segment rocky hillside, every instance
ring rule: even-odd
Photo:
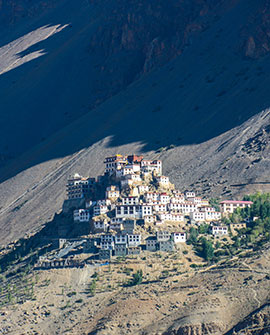
[[[28,20],[36,17],[41,15],[43,11],[45,11],[51,8],[55,8],[56,4],[62,0],[37,0],[33,1],[29,0],[0,0],[0,24],[2,28],[10,26],[16,26],[22,20],[26,18]]]
[[[102,158],[109,154],[137,152],[163,159],[166,172],[179,189],[192,188],[201,194],[227,197],[236,196],[259,189],[269,191],[269,154],[269,78],[270,64],[268,54],[258,52],[255,60],[247,55],[244,47],[251,35],[256,43],[256,48],[261,48],[257,33],[259,28],[267,34],[267,0],[256,3],[244,1],[171,1],[169,7],[162,2],[139,3],[133,0],[128,7],[125,1],[106,2],[92,1],[63,1],[47,2],[48,6],[37,6],[32,18],[21,18],[8,24],[13,29],[3,31],[0,36],[7,44],[0,49],[2,72],[0,79],[2,114],[2,161],[8,156],[22,154],[1,168],[0,218],[1,244],[38,229],[60,210],[65,196],[65,186],[67,175],[76,172],[87,175],[96,175],[102,172]],[[95,108],[96,88],[107,100]],[[21,1],[22,7],[31,10],[30,3]],[[134,74],[127,80],[121,80],[127,75]],[[108,92],[117,87],[113,94]],[[43,8],[41,14],[37,8]]]
[[[148,121],[153,115],[160,125],[160,117],[166,114],[166,128],[171,130],[161,138],[148,138],[149,133],[160,132],[155,122],[151,123],[151,130],[140,129],[140,136],[124,137],[118,129],[106,126],[94,141],[104,138],[108,132],[123,144],[138,139],[155,148],[173,143],[174,145],[197,143],[230,129],[265,108],[269,105],[268,83],[269,25],[267,0],[254,3],[241,0],[219,1],[179,0],[142,2],[138,0],[128,1],[116,1],[80,0],[75,3],[69,0],[9,1],[1,2],[0,19],[0,56],[0,96],[3,109],[1,132],[3,136],[0,146],[1,161],[15,157],[41,143],[64,126],[89,113],[94,120],[98,111],[95,107],[127,91],[129,101],[136,97],[137,107],[131,102],[131,110],[140,116],[142,112],[138,104],[142,102],[144,117]],[[104,117],[118,119],[119,111],[110,101],[110,108]],[[184,135],[170,136],[174,132],[183,133],[183,124],[187,125]],[[130,107],[126,106],[120,119],[125,119]],[[139,91],[138,84],[141,79],[143,83]],[[203,127],[206,120],[210,127]]]
[[[128,334],[147,335],[218,335],[244,334],[249,335],[267,334],[269,330],[269,246],[258,252],[251,251],[245,256],[228,259],[216,265],[193,268],[189,265],[199,260],[192,257],[188,245],[176,253],[155,255],[154,253],[112,262],[111,266],[101,266],[95,269],[89,265],[81,269],[51,269],[35,272],[16,282],[17,290],[33,281],[33,298],[19,305],[5,305],[0,311],[0,323],[4,334],[30,333],[53,334],[124,335]],[[134,272],[142,268],[144,277],[142,284],[135,286],[122,285],[131,278],[130,272]],[[94,294],[89,292],[89,287],[93,278],[97,278],[97,286]]]

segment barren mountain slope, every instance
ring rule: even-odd
[[[269,116],[267,111],[255,116],[238,128],[232,129],[235,124],[240,124],[246,119],[269,105],[269,78],[270,64],[268,56],[256,61],[242,58],[238,51],[239,33],[252,13],[256,13],[257,5],[250,1],[238,1],[222,17],[217,17],[211,26],[192,39],[192,43],[184,53],[163,67],[146,75],[132,84],[124,91],[116,95],[85,115],[56,133],[1,169],[0,216],[1,243],[16,239],[39,228],[60,210],[65,196],[65,186],[67,175],[76,172],[93,175],[103,172],[102,161],[105,156],[117,152],[143,152],[153,157],[159,157],[164,160],[165,172],[179,188],[193,188],[204,194],[231,196],[230,189],[234,195],[260,188],[268,189]],[[66,19],[61,24],[69,22],[68,17],[77,10],[82,14],[77,16],[78,34],[87,44],[89,29],[94,29],[91,24],[85,28],[82,18],[85,14],[84,8],[67,1],[68,7],[57,8]],[[63,94],[62,102],[72,97],[73,101],[82,101],[79,96],[74,99],[74,93],[82,90],[84,86],[74,80],[74,84],[78,90],[71,89],[72,94],[60,88],[55,92]],[[72,42],[68,47],[78,56],[76,46],[81,46],[81,39],[72,39],[73,33],[67,31],[68,26],[54,36],[60,36],[67,33]],[[70,57],[70,53],[64,48],[57,58],[49,58],[53,67],[63,63],[63,57]],[[61,112],[65,111],[51,99],[52,109],[44,104],[46,111],[51,113],[53,122],[57,117],[55,108]],[[153,148],[165,147],[175,143],[175,148],[161,154],[153,152]],[[35,73],[41,85],[53,69],[50,69],[43,78],[38,66]],[[17,145],[21,143],[18,133],[6,127],[6,131],[17,136],[11,136]],[[7,100],[19,102],[9,94],[1,101],[8,106]],[[29,80],[22,74],[26,85],[37,85],[36,80]],[[14,127],[18,125],[29,132],[17,118],[15,123],[6,122]],[[74,77],[71,70],[70,76],[83,82],[80,74]],[[40,133],[44,127],[40,123],[35,132]],[[67,101],[68,106],[77,113],[76,107]],[[54,96],[49,91],[41,90],[45,95]],[[23,68],[19,66],[18,70],[7,72],[15,74]],[[75,72],[79,68],[69,61]],[[13,117],[6,109],[6,117]],[[24,99],[29,99],[29,95],[23,94]],[[53,45],[60,45],[56,39]],[[17,107],[23,106],[27,110],[22,102]],[[38,103],[45,100],[36,99]],[[43,69],[48,69],[49,63]],[[30,96],[32,91],[27,89]],[[26,122],[22,112],[22,119]],[[9,137],[1,136],[5,140]]]
[[[180,259],[174,259],[174,255],[163,254],[158,257],[148,254],[146,259],[129,259],[124,263],[112,262],[111,267],[100,267],[98,284],[99,288],[94,296],[87,295],[87,288],[94,270],[88,266],[82,269],[54,269],[35,272],[38,277],[38,282],[35,286],[35,299],[27,301],[15,310],[11,310],[9,306],[3,308],[0,315],[0,322],[4,333],[13,334],[23,333],[54,334],[122,335],[130,334],[153,335],[199,335],[244,334],[248,335],[267,334],[269,327],[269,248],[258,254],[253,253],[252,257],[227,260],[224,264],[195,270],[190,268],[186,271],[190,264],[187,257],[179,255]],[[127,275],[123,272],[126,267],[134,269],[143,269],[143,273],[149,280],[144,280],[141,285],[130,287],[124,287],[121,282],[127,280]],[[167,275],[162,279],[161,270],[167,268]]]
[[[146,75],[132,84],[124,91],[118,94],[56,133],[1,169],[0,202],[0,219],[1,243],[5,243],[38,229],[60,210],[65,196],[65,185],[68,175],[77,172],[82,174],[95,176],[103,171],[102,161],[105,156],[118,152],[142,152],[152,157],[159,157],[164,160],[164,171],[180,189],[193,188],[203,195],[222,195],[228,197],[257,189],[269,189],[268,173],[269,169],[269,116],[268,111],[256,114],[269,104],[269,78],[267,74],[270,70],[269,58],[265,57],[257,61],[245,59],[237,52],[238,33],[256,6],[250,1],[239,1],[228,13],[217,19],[209,28],[193,38],[193,42],[185,52],[163,67]],[[154,149],[169,146],[175,144],[176,148],[156,153]],[[12,136],[16,142],[20,142],[19,138]],[[232,128],[237,124],[243,123],[240,127]],[[63,96],[70,98],[66,91]],[[256,115],[244,123],[251,115]],[[53,108],[52,115],[56,115]]]
[[[152,149],[172,143],[177,145],[203,141],[233,127],[269,105],[269,79],[266,74],[269,70],[268,49],[269,21],[267,11],[269,1],[265,0],[259,2],[238,0],[227,1],[193,0],[149,1],[145,3],[138,0],[127,1],[46,0],[34,2],[23,0],[17,2],[10,0],[1,7],[2,13],[0,41],[2,47],[0,51],[0,92],[2,111],[0,153],[2,158],[17,155],[39,143],[64,126],[90,111],[93,121],[89,127],[97,125],[102,133],[94,138],[92,143],[104,138],[105,134],[116,136],[114,144],[142,140]],[[97,124],[95,106],[124,90],[141,77],[144,83],[128,88],[126,98],[131,105],[126,103],[116,106],[112,103]],[[122,132],[122,127],[117,129],[114,125],[103,127],[103,122],[121,118],[126,124],[132,112],[133,130],[127,125],[126,132]],[[160,123],[169,130],[160,136]],[[67,155],[75,152],[70,148],[65,148]],[[53,150],[49,159],[56,158]],[[119,108],[124,112],[119,115]]]
[[[259,190],[270,191],[269,168],[270,164],[269,159],[270,142],[269,129],[270,112],[266,110],[252,118],[242,125],[202,144],[182,146],[159,153],[153,151],[144,154],[153,158],[161,158],[164,163],[164,173],[170,176],[171,180],[180,189],[193,189],[203,196],[222,196],[222,198],[229,198]],[[116,152],[126,153],[133,152],[142,152],[142,143],[135,143],[114,147],[110,147],[110,138],[106,138],[85,149],[78,151],[76,154],[58,159],[48,161],[25,170],[0,185],[1,203],[0,215],[1,243],[5,243],[21,237],[26,233],[30,233],[40,229],[42,225],[52,218],[55,213],[60,211],[65,197],[65,186],[68,175],[78,172],[84,175],[95,176],[104,172],[103,158]],[[72,133],[72,139],[84,140],[85,118],[81,123],[77,123],[76,131],[70,127],[60,133],[42,146],[22,157],[22,163],[37,157],[38,154],[46,155],[46,150],[63,146],[72,145],[70,137]]]

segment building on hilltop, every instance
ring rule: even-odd
[[[114,255],[117,257],[123,257],[127,255],[127,245],[125,244],[115,244]]]
[[[216,221],[221,219],[221,213],[216,211],[215,208],[211,207],[203,207],[199,208],[200,212],[203,212],[205,215],[205,221]]]
[[[141,243],[141,235],[139,234],[127,234],[127,239],[129,248],[130,247],[136,247],[140,245]]]
[[[126,157],[119,154],[114,155],[116,156],[107,157],[104,162],[105,164],[105,173],[112,175],[116,170],[120,170],[121,168],[127,164],[127,159]]]
[[[129,197],[123,197],[122,200],[122,204],[125,205],[137,205],[139,202],[139,198],[137,197],[127,196]]]
[[[186,241],[186,233],[184,232],[174,232],[172,235],[174,243],[176,244],[179,243],[185,243]]]
[[[112,185],[106,188],[106,196],[105,194],[106,199],[109,199],[114,200],[118,198],[119,198],[120,194],[120,192],[118,186]]]
[[[100,244],[101,249],[109,250],[113,250],[114,248],[114,236],[111,234],[103,234],[105,235],[101,235]]]
[[[175,247],[173,240],[166,240],[162,241],[159,241],[157,245],[158,246],[158,250],[166,252],[170,252],[174,251]]]
[[[206,212],[199,211],[195,211],[191,213],[190,214],[190,219],[195,221],[196,222],[204,222],[206,219]]]
[[[93,216],[97,216],[105,214],[109,211],[109,209],[107,205],[98,205],[98,204],[94,206],[93,209]]]
[[[241,209],[247,207],[252,207],[250,206],[254,203],[251,201],[244,201],[230,200],[220,201],[221,211],[224,213],[233,213],[236,209],[240,208]]]
[[[100,231],[107,232],[109,225],[109,220],[107,218],[99,217],[98,216],[93,218],[93,225],[95,229],[96,230]]]
[[[146,241],[146,250],[151,251],[156,251],[157,249],[157,240],[155,236],[151,236],[147,237],[145,241]]]
[[[131,218],[140,219],[144,218],[144,216],[148,215],[152,215],[152,206],[151,206],[147,204],[141,204],[139,205],[116,205],[115,216],[118,218]]]
[[[162,173],[162,162],[159,160],[143,160],[142,159],[141,164],[142,171],[147,172],[156,172],[157,175],[161,175]]]
[[[89,222],[91,217],[90,212],[88,209],[76,209],[78,210],[74,210],[73,215],[74,222]]]
[[[187,199],[190,198],[195,198],[196,197],[196,193],[194,192],[188,191],[187,190],[184,194]]]
[[[163,221],[167,221],[183,223],[184,221],[184,214],[180,213],[182,212],[173,211],[175,212],[171,211],[173,212],[160,213],[159,216],[160,220]]]
[[[132,155],[127,156],[127,159],[129,163],[135,163],[140,164],[143,159],[143,156],[141,155],[138,156],[134,154]]]
[[[123,220],[123,229],[122,234],[133,234],[136,227],[136,221],[132,219],[127,219]]]
[[[246,229],[247,226],[245,222],[244,223],[242,222],[240,223],[234,223],[230,224],[230,229],[233,235],[236,235],[238,231],[238,230],[245,229]]]
[[[66,187],[68,199],[78,199],[88,197],[91,192],[95,183],[95,178],[86,178],[82,177],[78,174],[73,175],[75,176],[69,178]]]
[[[157,181],[159,185],[159,186],[164,187],[168,187],[170,185],[169,178],[170,177],[164,176],[159,176],[155,178],[157,179]]]
[[[117,170],[116,171],[116,177],[121,179],[123,177],[129,175],[133,175],[140,172],[140,165],[136,164],[128,164]]]
[[[142,195],[149,191],[149,186],[147,185],[139,185],[137,186],[138,192],[138,194]]]
[[[172,203],[168,204],[168,208],[170,212],[175,211],[179,211],[185,214],[189,214],[193,212],[197,211],[198,206],[192,203],[193,202],[186,201],[185,202],[177,203]]]
[[[218,226],[214,225],[211,228],[212,235],[216,236],[219,235],[228,235],[228,228],[227,226],[219,225]]]
[[[167,231],[159,231],[156,233],[157,241],[159,242],[163,241],[167,241],[171,239],[171,233]]]

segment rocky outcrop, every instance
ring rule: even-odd
[[[216,334],[221,334],[223,333],[225,328],[224,325],[219,322],[209,322],[194,324],[187,324],[189,325],[180,326],[178,329],[170,330],[162,334],[163,335],[195,335]]]
[[[244,41],[243,44],[243,52],[245,56],[249,58],[256,59],[268,55],[270,52],[270,0],[264,0],[258,8],[256,12],[251,16],[249,21],[243,28],[242,33],[242,37]]]
[[[228,332],[224,335],[233,335],[239,334],[239,335],[243,334],[248,335],[265,334],[269,334],[270,328],[270,304],[266,304],[260,308],[249,315],[241,322],[240,322]]]
[[[28,17],[28,18],[36,16],[42,14],[42,12],[46,10],[54,7],[60,0],[37,0],[33,1],[29,0],[5,0],[7,1],[0,0],[0,25],[4,25],[4,26],[17,24],[20,20],[20,19]]]
[[[96,103],[98,104],[108,97],[127,86],[141,75],[149,72],[165,64],[180,55],[189,44],[192,43],[192,35],[204,30],[211,24],[216,12],[227,9],[222,7],[223,0],[216,1],[214,5],[212,1],[185,0],[164,2],[160,0],[158,1],[148,1],[147,3],[135,0],[127,2],[122,0],[118,1],[113,11],[109,14],[104,15],[104,21],[106,25],[99,26],[90,41],[90,52],[100,55],[100,77],[95,88],[96,93],[103,91],[103,97],[98,96]],[[102,2],[102,6],[108,6],[110,5]]]

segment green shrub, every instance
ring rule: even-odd
[[[128,285],[131,286],[133,286],[138,285],[142,283],[143,275],[143,274],[142,270],[138,270],[135,274],[132,275],[132,279],[130,280]]]

